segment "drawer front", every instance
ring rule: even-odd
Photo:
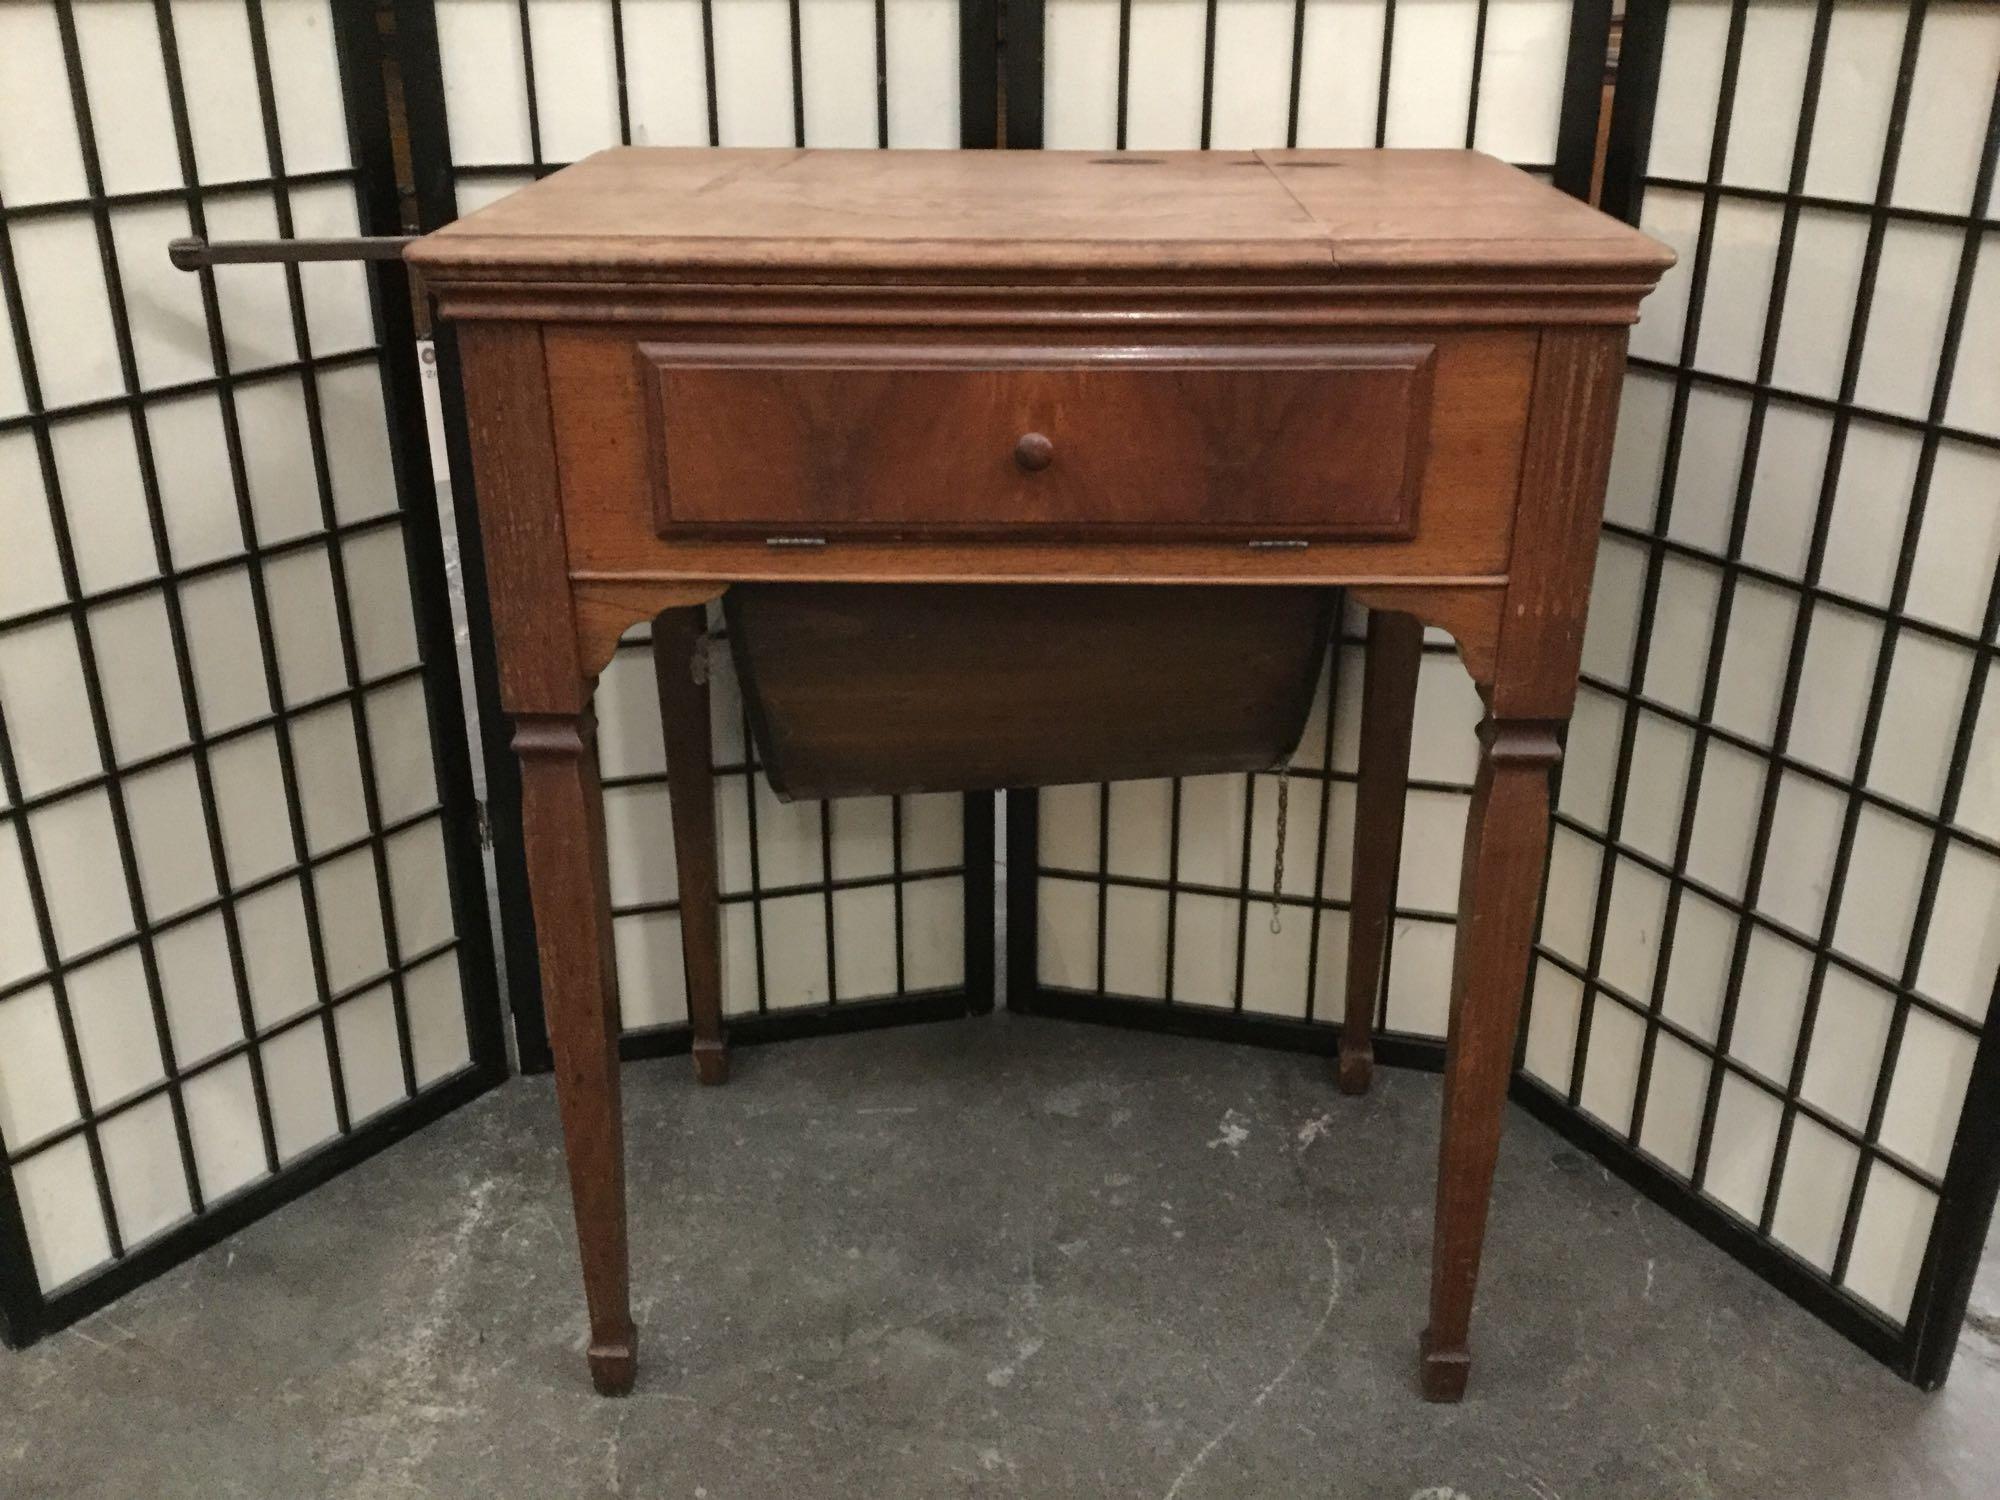
[[[1059,348],[640,344],[639,351],[655,529],[662,538],[968,536],[1176,540],[1405,539],[1414,535],[1431,425],[1434,346],[1418,343],[1202,348]]]

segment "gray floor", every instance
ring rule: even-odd
[[[698,1092],[677,1061],[628,1068],[641,1384],[625,1402],[594,1400],[582,1373],[580,1302],[548,1081],[516,1082],[62,1336],[0,1362],[0,1493],[10,1497],[787,1496],[1283,1496],[1566,1500],[1629,1497],[1991,1497],[2000,1486],[2000,1278],[1943,1394],[1910,1389],[1521,1114],[1508,1127],[1470,1397],[1457,1409],[1424,1406],[1413,1393],[1413,1340],[1424,1298],[1436,1089],[1432,1078],[1388,1071],[1366,1101],[1340,1100],[1313,1059],[1007,1018],[740,1052],[735,1084]]]

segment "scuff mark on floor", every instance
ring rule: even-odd
[[[1318,1139],[1329,1133],[1332,1123],[1331,1113],[1323,1113],[1315,1118],[1309,1119],[1302,1123],[1295,1135],[1297,1146],[1302,1151],[1308,1148]]]
[[[622,1483],[620,1473],[620,1450],[624,1420],[622,1410],[613,1429],[604,1439],[604,1481],[607,1492],[614,1496],[622,1494]]]
[[[1212,1436],[1180,1472],[1161,1500],[1174,1500],[1205,1464],[1216,1448],[1262,1407],[1324,1336],[1343,1290],[1343,1268],[1337,1243],[1329,1236],[1325,1241],[1329,1253],[1327,1294],[1319,1317],[1308,1335],[1282,1367],[1225,1426]]]
[[[988,1371],[986,1377],[988,1384],[996,1388],[1003,1388],[1010,1385],[1023,1366],[1044,1348],[1045,1340],[1038,1336],[1025,1339],[1016,1344],[1013,1359]]]
[[[1046,1340],[1041,1325],[1041,1298],[1032,1245],[1028,1250],[1024,1278],[1013,1299],[1009,1318],[1010,1332],[1015,1334],[1012,1359],[988,1370],[986,1378],[988,1384],[997,1389],[1010,1385],[1021,1370],[1045,1345]]]
[[[1249,1137],[1249,1118],[1233,1108],[1228,1108],[1219,1122],[1219,1134],[1205,1144],[1210,1148],[1227,1147],[1234,1155]]]
[[[474,1241],[488,1220],[498,1181],[490,1176],[470,1186],[458,1220],[444,1240],[419,1258],[422,1272],[432,1287],[419,1315],[371,1360],[368,1381],[375,1399],[348,1429],[347,1445],[359,1450],[359,1476],[351,1492],[371,1496],[421,1495],[429,1492],[418,1473],[435,1447],[442,1423],[471,1415],[468,1404],[438,1399],[441,1392],[462,1384],[465,1374],[440,1356]]]

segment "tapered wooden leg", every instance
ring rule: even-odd
[[[1427,1400],[1456,1402],[1464,1393],[1469,1369],[1468,1334],[1545,855],[1551,769],[1561,753],[1553,723],[1489,720],[1480,727],[1482,751],[1466,833],[1446,1059],[1429,1324],[1421,1343],[1422,1391]]]
[[[665,610],[653,623],[653,657],[658,684],[674,832],[688,1009],[693,1036],[692,1057],[696,1078],[705,1085],[727,1082],[728,1058],[722,1022],[718,883],[705,608],[696,607]]]
[[[1395,894],[1403,831],[1414,709],[1423,638],[1423,627],[1412,614],[1373,609],[1368,616],[1353,853],[1345,1014],[1340,1039],[1338,1080],[1343,1094],[1364,1094],[1372,1078],[1372,1033]]]
[[[637,1339],[629,1305],[629,1267],[618,1046],[619,1012],[611,939],[602,807],[596,756],[594,722],[587,707],[577,714],[515,715],[514,748],[521,763],[524,835],[542,976],[591,1331],[588,1360],[594,1384],[602,1395],[625,1395],[636,1377]]]

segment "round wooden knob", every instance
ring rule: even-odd
[[[1038,432],[1029,432],[1019,437],[1014,450],[1015,460],[1021,469],[1028,472],[1035,472],[1045,469],[1052,461],[1054,454],[1054,445],[1050,438]]]

